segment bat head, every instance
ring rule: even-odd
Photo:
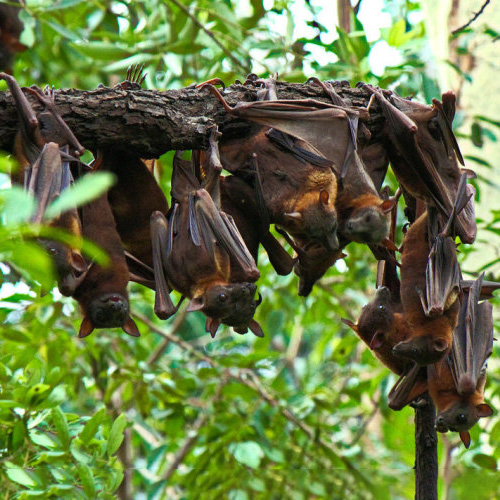
[[[297,232],[303,233],[308,239],[315,243],[320,245],[329,251],[334,252],[339,249],[339,244],[337,236],[337,228],[338,224],[336,211],[334,205],[334,199],[326,189],[322,189],[319,193],[307,193],[296,207],[297,211],[285,214],[286,224],[282,225],[292,233]]]
[[[52,258],[56,269],[58,281],[58,287],[61,294],[65,296],[72,296],[76,289],[86,276],[89,268],[80,252],[77,250],[73,249],[62,243],[48,240],[40,240],[43,245]]]
[[[377,206],[367,206],[354,211],[349,219],[344,223],[344,235],[351,241],[368,244],[378,244],[385,240],[389,234],[390,224],[390,216]]]
[[[394,355],[410,359],[422,366],[437,363],[444,357],[449,350],[450,346],[446,339],[430,335],[423,335],[421,336],[416,336],[409,340],[401,342],[395,345],[392,351]]]
[[[493,414],[493,410],[488,404],[484,403],[476,405],[461,400],[446,410],[438,413],[436,420],[436,430],[443,433],[449,431],[461,432],[461,438],[463,433],[464,433],[474,426],[481,417],[488,417]],[[463,443],[468,447],[467,442]]]
[[[260,304],[260,298],[255,300],[256,285],[252,283],[245,283],[235,283],[224,285],[216,285],[206,289],[204,293],[192,299],[187,310],[192,311],[199,310],[203,312],[207,317],[206,329],[214,336],[218,326],[222,323],[232,326],[237,333],[246,333],[248,328],[258,336],[264,336],[258,324],[253,318],[256,307]]]
[[[122,327],[128,319],[130,310],[128,298],[118,293],[106,293],[98,296],[92,299],[88,306],[88,316],[93,325],[98,328],[113,327]]]

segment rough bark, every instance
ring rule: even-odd
[[[435,406],[430,398],[426,393],[419,401],[415,408],[415,441],[416,445],[415,456],[415,500],[438,500],[437,490],[438,472],[437,441],[437,436],[435,428]]]
[[[157,157],[169,150],[203,149],[207,147],[208,130],[215,122],[223,133],[232,133],[249,126],[245,122],[228,117],[215,97],[207,91],[190,88],[162,92],[151,90],[126,91],[119,89],[102,88],[90,91],[69,89],[55,91],[57,109],[84,146],[93,152],[100,148],[123,145],[128,150],[136,151],[144,158]],[[16,110],[9,92],[0,92],[0,149],[11,151],[13,139],[18,127]],[[313,85],[278,82],[279,99],[290,99],[313,98],[329,102],[321,89]],[[251,85],[235,84],[228,88],[225,95],[228,103],[233,106],[239,101],[255,101],[257,89]],[[370,95],[364,88],[353,88],[342,83],[336,89],[353,107],[367,107]],[[383,120],[374,102],[367,126],[374,135],[382,128]],[[33,103],[35,110],[39,104]]]

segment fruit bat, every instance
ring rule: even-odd
[[[14,152],[20,168],[19,172],[11,176],[13,182],[23,185],[30,192],[34,195],[38,203],[37,209],[32,219],[33,223],[41,223],[47,206],[65,189],[73,182],[69,162],[84,153],[84,149],[55,109],[53,92],[49,91],[45,94],[38,89],[21,89],[13,77],[0,72],[0,78],[5,80],[14,99],[19,117],[19,129],[14,142]],[[63,295],[71,295],[83,278],[86,270],[85,262],[79,250],[70,248],[63,244],[55,241],[41,240],[53,258],[57,272],[59,289]],[[81,235],[80,223],[76,209],[70,209],[50,222],[51,226],[65,230],[76,237]],[[36,114],[22,90],[34,95],[44,108]]]
[[[432,107],[399,97],[391,92],[383,92],[371,86],[366,85],[376,98],[386,120],[385,133],[389,143],[387,149],[393,170],[398,180],[411,195],[437,208],[444,220],[448,220],[451,214],[462,172],[458,164],[463,164],[463,159],[451,127],[452,120],[455,112],[455,96],[450,91],[442,95],[442,102],[434,99]],[[462,213],[457,216],[455,223],[457,234],[464,243],[473,243],[476,233],[476,227],[473,196],[474,188],[470,185],[465,189],[471,198]]]
[[[307,81],[320,86],[330,98],[333,104],[349,111],[346,115],[346,122],[338,124],[340,135],[345,136],[347,131],[341,132],[341,129],[349,129],[350,134],[346,137],[347,143],[343,165],[339,177],[337,196],[335,205],[337,210],[339,222],[339,232],[345,244],[351,241],[369,244],[379,244],[387,240],[390,222],[389,212],[393,209],[397,200],[392,199],[382,200],[358,152],[357,143],[359,110],[349,108],[342,99],[335,91],[333,86],[327,82],[322,82],[316,78],[311,78]],[[334,153],[322,149],[323,154],[329,157]]]
[[[488,302],[479,303],[484,272],[470,288],[469,292],[463,294],[460,309],[458,325],[453,332],[453,345],[448,358],[438,373],[435,366],[428,366],[428,380],[429,392],[437,408],[436,429],[440,432],[455,431],[460,433],[460,438],[468,449],[470,442],[470,436],[468,430],[482,417],[487,417],[493,415],[493,410],[484,400],[484,389],[486,378],[486,362],[492,351],[493,343],[493,330],[492,307]]]
[[[168,296],[171,289],[175,289],[190,300],[188,311],[200,310],[207,316],[206,329],[214,337],[220,323],[231,325],[237,333],[244,333],[249,329],[258,336],[264,335],[260,326],[252,317],[259,302],[254,299],[256,288],[254,282],[260,277],[255,263],[231,218],[219,209],[209,193],[195,176],[192,163],[182,160],[178,153],[174,159],[172,179],[172,204],[167,218],[160,212],[153,212],[151,219],[151,230],[153,238],[153,255],[155,279],[162,304],[167,304],[164,310],[154,308],[160,317],[167,317],[176,311]],[[235,282],[231,274],[231,264],[238,265],[246,280]],[[217,192],[217,184],[210,176],[204,185],[211,184],[213,192]]]
[[[105,194],[80,208],[83,236],[100,246],[109,256],[110,262],[108,266],[102,266],[94,262],[90,266],[89,270],[81,283],[74,292],[73,296],[81,306],[83,318],[79,333],[80,338],[86,337],[96,328],[120,327],[128,334],[132,336],[139,336],[138,328],[129,314],[130,308],[126,287],[129,280],[129,272],[126,262],[123,248],[107,198]]]

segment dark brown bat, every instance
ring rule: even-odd
[[[443,103],[434,99],[432,107],[402,98],[390,92],[383,92],[370,86],[366,86],[376,97],[386,121],[385,131],[391,146],[387,148],[392,167],[399,181],[410,194],[436,207],[445,221],[450,217],[461,176],[461,170],[458,164],[464,163],[451,127],[451,122],[455,109],[455,95],[449,92],[442,95]],[[474,202],[471,198],[469,203],[455,221],[456,233],[464,243],[473,243],[476,233],[476,226],[474,212]],[[474,195],[474,186],[467,186],[468,195]]]
[[[173,203],[167,219],[159,212],[153,213],[151,223],[153,238],[154,265],[157,294],[160,293],[164,302],[168,303],[168,294],[171,288],[178,290],[182,295],[191,299],[187,311],[201,310],[207,317],[206,330],[214,336],[221,322],[232,326],[239,333],[245,333],[248,327],[256,336],[262,336],[263,332],[253,316],[258,303],[254,298],[256,289],[254,282],[259,276],[254,260],[248,251],[233,221],[216,206],[209,192],[205,190],[195,176],[192,164],[181,159],[176,154],[172,178],[172,195]],[[233,282],[231,274],[231,264],[238,265],[246,278],[244,282]],[[164,316],[175,312],[175,308],[169,307]],[[216,191],[217,185],[213,182],[212,186]]]
[[[36,212],[31,221],[41,223],[47,206],[65,189],[69,187],[73,180],[68,161],[82,154],[84,150],[74,135],[55,109],[53,95],[49,90],[45,96],[39,89],[23,89],[36,97],[44,107],[40,112],[35,113],[23,92],[13,77],[0,72],[0,79],[6,80],[17,107],[20,128],[15,138],[14,153],[19,164],[20,169],[17,175],[12,175],[12,181],[22,185],[36,197],[38,204]],[[71,295],[83,278],[86,270],[85,262],[79,250],[55,241],[41,240],[53,258],[57,272],[59,289],[63,295]],[[75,236],[81,236],[81,228],[76,209],[70,209],[50,222],[51,226],[63,229]]]
[[[484,389],[486,378],[486,362],[492,351],[493,343],[493,330],[492,307],[488,302],[479,303],[483,274],[472,285],[468,294],[464,293],[460,309],[459,322],[453,333],[453,346],[448,359],[438,373],[435,366],[428,366],[428,378],[429,392],[437,408],[436,428],[440,432],[455,431],[460,433],[460,438],[468,449],[470,442],[470,436],[468,430],[482,417],[487,417],[493,415],[493,410],[484,400]]]
[[[107,198],[106,193],[95,200],[81,207],[81,215],[83,235],[106,251],[110,260],[109,266],[104,267],[94,262],[82,282],[77,288],[73,296],[81,306],[83,318],[78,337],[86,337],[96,328],[120,327],[128,334],[132,336],[139,336],[139,331],[133,319],[129,316],[130,308],[126,287],[129,280],[129,272],[126,262],[123,248]]]
[[[20,37],[24,27],[18,16],[20,8],[13,5],[7,5],[1,2],[0,7],[0,70],[12,75],[12,66],[15,53],[25,51],[28,47],[20,42]],[[19,2],[10,2],[14,4]]]

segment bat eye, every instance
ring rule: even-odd
[[[49,254],[54,255],[58,254],[57,253],[57,251],[55,247],[48,247],[48,249],[47,249],[49,253]]]
[[[411,350],[411,354],[414,356],[417,356],[419,354],[419,350],[417,348],[413,347]]]
[[[371,214],[367,214],[365,217],[365,221],[366,223],[370,223],[372,218],[372,215]]]
[[[227,299],[227,295],[225,293],[221,293],[218,298],[220,302],[225,302]]]
[[[467,422],[467,418],[465,414],[463,413],[462,413],[458,415],[456,421],[457,419],[457,423],[462,424],[466,423]]]
[[[385,312],[386,310],[386,306],[384,305],[380,305],[376,308],[381,312]]]

